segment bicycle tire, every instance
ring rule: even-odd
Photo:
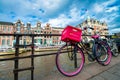
[[[102,41],[100,43],[95,45],[96,47],[96,52],[95,57],[96,55],[96,61],[100,64],[104,66],[108,65],[111,61],[112,55],[110,48],[107,44],[108,43],[106,43]],[[101,60],[99,59],[102,57],[105,59]],[[105,58],[104,57],[105,54]],[[103,51],[104,51],[104,52],[103,53]]]
[[[73,62],[71,62],[67,61],[71,59],[68,58],[68,55],[66,53],[70,51],[65,51],[65,48],[69,46],[72,46],[74,49],[75,45],[65,45],[61,47],[58,51],[56,57],[56,64],[57,68],[59,71],[61,73],[66,76],[71,77],[77,75],[79,72],[80,74],[80,72],[82,69],[84,65],[85,59],[84,55],[81,49],[77,46],[77,59],[78,60],[82,62],[79,62],[80,63],[78,67],[76,68],[72,67],[74,66]],[[64,50],[65,53],[63,53]],[[78,63],[78,61],[77,61],[77,65]],[[65,65],[64,63],[65,61]],[[73,70],[74,69],[76,70]],[[68,71],[69,70],[71,71]]]
[[[111,51],[113,56],[116,57],[119,55],[117,46],[115,42],[112,42]]]

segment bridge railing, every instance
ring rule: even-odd
[[[18,80],[20,78],[18,76],[19,72],[29,70],[31,71],[31,80],[34,80],[34,67],[35,69],[34,64],[34,58],[37,57],[45,56],[54,55],[56,54],[56,52],[52,53],[42,54],[35,54],[35,50],[34,45],[35,47],[34,43],[35,37],[42,36],[61,36],[61,34],[0,34],[0,36],[13,36],[14,38],[15,40],[16,38],[16,43],[14,47],[15,49],[15,54],[4,54],[0,55],[0,56],[4,56],[15,55],[13,57],[3,58],[0,59],[0,61],[4,61],[13,60],[14,62],[14,68],[13,72],[14,76],[14,80]],[[26,58],[30,58],[31,60],[31,66],[29,67],[23,68],[19,68],[19,60],[21,59],[25,59]],[[20,52],[19,48],[24,47],[24,46],[32,48],[31,49],[31,55],[21,56],[19,56],[19,52]],[[22,37],[23,36],[27,36],[31,37],[31,44],[27,45],[22,45],[18,43],[20,43],[19,40],[20,42],[20,37]],[[90,35],[81,35],[84,36],[92,36]],[[105,35],[100,35],[103,36],[107,36]]]

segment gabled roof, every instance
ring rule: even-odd
[[[8,22],[0,21],[0,24],[5,25],[13,25],[13,23],[12,22]]]

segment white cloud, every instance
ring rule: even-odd
[[[57,18],[51,19],[46,23],[50,23],[52,26],[56,26],[63,27],[71,22],[71,19],[67,18],[67,16],[63,14],[62,14]]]
[[[60,7],[59,5],[62,5],[63,1],[60,0],[42,0],[42,4],[41,3],[42,7],[43,7],[49,10],[54,10]],[[58,5],[58,4],[60,4]]]
[[[111,34],[120,32],[120,28],[117,28],[109,30],[110,35]]]
[[[117,23],[113,20],[116,19],[118,17],[119,13],[117,13],[118,7],[116,6],[108,7],[108,6],[113,4],[117,1],[116,0],[112,0],[102,1],[102,3],[98,2],[100,1],[92,2],[91,3],[90,7],[89,5],[84,7],[84,6],[81,7],[81,5],[84,5],[86,1],[80,1],[78,5],[78,1],[74,1],[74,3],[69,1],[69,0],[36,0],[5,0],[0,0],[0,3],[0,4],[6,4],[0,8],[0,9],[4,10],[4,13],[0,13],[1,19],[8,21],[10,21],[10,20],[14,22],[15,21],[18,19],[21,19],[26,25],[26,22],[30,22],[35,25],[35,23],[39,20],[43,21],[42,25],[45,26],[47,22],[48,23],[49,23],[54,27],[58,26],[61,27],[65,27],[67,25],[76,24],[76,25],[80,23],[81,21],[87,17],[87,14],[91,16],[93,16],[90,14],[94,14],[94,16],[93,17],[102,21],[103,21],[107,22],[110,29],[116,27],[116,24],[113,25],[112,23]],[[87,13],[81,10],[83,8],[88,10]],[[10,15],[9,16],[10,12],[14,12],[14,14]],[[44,13],[41,12],[40,9],[45,11],[44,12]],[[69,6],[65,7],[67,4],[71,6]],[[13,19],[12,16],[15,16]],[[1,1],[3,1],[3,3],[1,3]],[[56,15],[54,14],[59,13]],[[1,8],[4,7],[4,9]],[[68,11],[63,11],[66,10]],[[83,4],[81,3],[83,2]],[[89,10],[89,14],[88,12]],[[71,2],[71,5],[70,4]]]
[[[55,27],[55,26],[64,27],[67,25],[70,25],[72,23],[77,22],[84,18],[86,16],[82,15],[84,16],[80,16],[80,12],[77,8],[73,8],[70,10],[68,15],[62,14],[58,16],[58,17],[53,19],[49,19],[49,21],[45,23],[50,23],[51,25]],[[71,17],[68,17],[69,16]],[[77,25],[77,24],[76,23],[76,25]]]
[[[112,7],[111,7],[106,10],[106,12],[108,12],[117,11],[118,9],[118,7],[116,6]]]
[[[117,13],[114,13],[110,14],[108,16],[108,14],[104,16],[100,19],[100,21],[104,21],[108,23],[110,23],[114,21],[114,19],[118,17],[119,15]]]
[[[119,16],[119,13],[117,12],[119,9],[119,7],[115,5],[112,4],[116,3],[116,0],[108,0],[102,3],[98,2],[93,5],[93,10],[91,9],[93,13],[95,13],[97,17],[97,19],[98,17],[100,21],[104,22],[105,21],[108,25],[109,30],[110,34],[113,33],[119,32],[120,30],[120,28],[116,28],[117,26],[116,21],[115,23],[115,18],[116,20]],[[111,5],[113,6],[110,6]],[[114,29],[115,28],[117,29]]]
[[[95,13],[98,13],[103,12],[104,8],[104,6],[97,3],[95,5],[94,3],[93,9]]]
[[[102,21],[104,22],[104,21],[108,23],[113,22],[113,21],[118,15],[116,13],[112,13],[114,14],[111,14],[107,16],[104,16],[99,20]]]
[[[50,18],[52,14],[54,16],[59,9],[67,4],[69,0],[63,0],[65,1],[59,0],[31,0],[33,1],[26,0],[22,1],[24,0],[11,0],[13,1],[9,0],[5,1],[6,0],[1,0],[1,4],[5,5],[1,7],[4,7],[4,9],[1,8],[4,13],[0,13],[1,17],[1,20],[6,21],[10,21],[10,20],[14,22],[15,21],[19,19],[20,19],[24,22],[26,23],[27,22],[32,22],[33,24],[37,22],[36,21],[41,19],[42,17],[42,20],[45,20],[45,18]],[[40,8],[41,9],[45,11],[44,13],[40,12]],[[12,18],[11,13],[12,12],[14,13],[13,17],[14,15],[14,18]],[[33,16],[37,17],[35,18],[31,17]],[[54,23],[52,19],[52,22],[51,20],[49,21]],[[59,19],[61,17],[60,15]]]
[[[118,7],[116,6],[112,6],[114,7],[107,8],[107,6],[116,2],[116,0],[109,0],[107,1],[102,3],[98,3],[100,2],[94,4],[93,6],[93,10],[95,13],[106,12],[110,12],[118,10]]]
[[[102,4],[103,6],[107,6],[116,2],[118,0],[109,0],[103,3]]]
[[[43,15],[52,14],[56,14],[53,12],[59,11],[57,10],[61,9],[61,7],[65,6],[67,2],[68,4],[69,0],[63,0],[65,1],[59,0],[35,0],[37,1],[34,1],[34,3],[30,3],[34,5],[32,6],[33,8],[38,10],[38,9],[42,8],[41,9],[45,10],[45,14]]]
[[[37,15],[35,16],[39,17],[43,16],[44,17],[49,14],[57,14],[54,12],[58,11],[60,11],[58,10],[62,7],[60,6],[65,6],[68,1],[69,0],[63,0],[65,1],[59,0],[31,0],[33,1],[26,0],[22,1],[24,0],[6,0],[8,1],[2,0],[2,3],[4,6],[3,5],[4,9],[2,9],[6,14],[7,12],[6,16],[7,15],[11,12],[13,12],[17,15],[15,16],[24,16],[25,18],[25,16],[30,14],[31,15]],[[42,13],[38,10],[41,9],[45,11],[46,12]]]

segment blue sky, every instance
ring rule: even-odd
[[[0,0],[0,21],[15,22],[19,19],[21,19],[25,24],[30,21],[33,27],[36,23],[38,21],[42,22],[43,27],[46,23],[50,23],[53,27],[59,26],[57,27],[64,27],[67,25],[71,25],[75,26],[77,25],[86,19],[88,14],[91,18],[94,18],[103,22],[105,21],[108,24],[109,32],[112,33],[120,32],[120,0]]]

